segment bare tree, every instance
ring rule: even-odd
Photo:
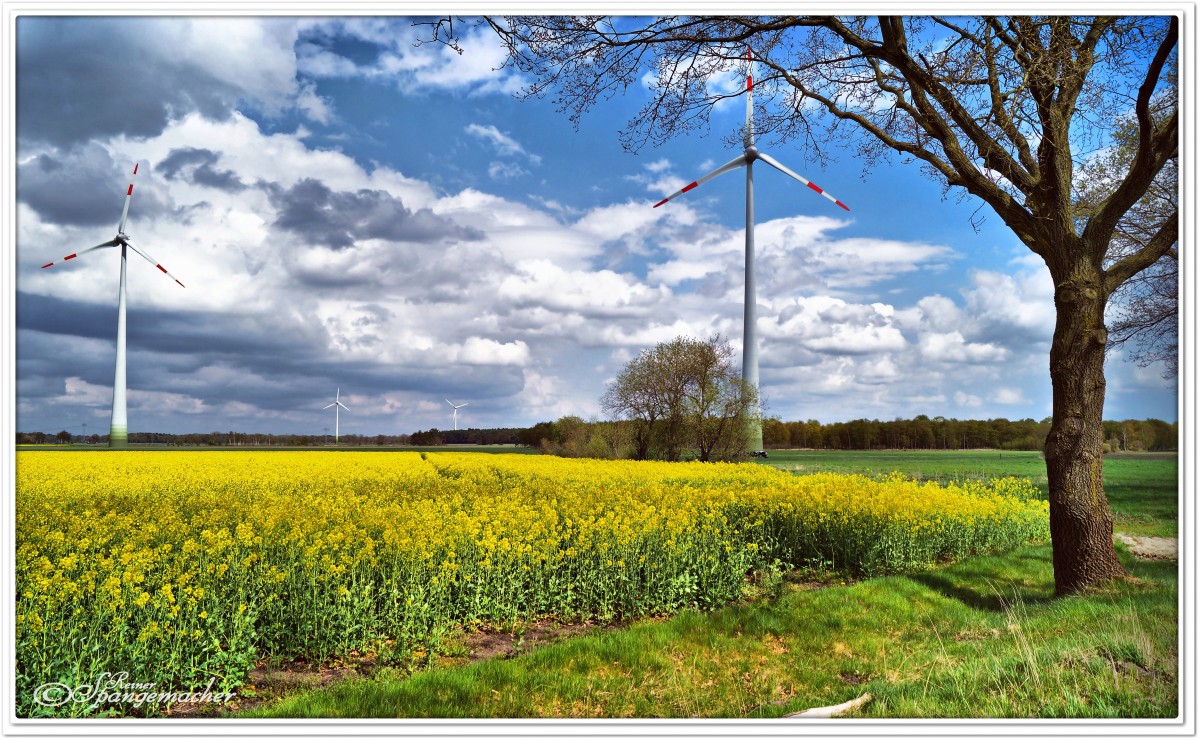
[[[728,342],[715,338],[706,342],[693,344],[686,360],[685,375],[691,380],[686,387],[687,413],[691,434],[700,461],[733,459],[746,450],[749,434],[748,415],[754,411],[755,389],[744,382],[734,360],[734,352]]]
[[[1152,104],[1177,53],[1177,17],[826,17],[663,17],[653,18],[526,16],[484,19],[506,44],[510,63],[533,78],[527,95],[553,94],[562,111],[575,121],[598,101],[650,80],[652,98],[624,129],[622,143],[632,150],[707,126],[713,105],[740,92],[716,92],[706,82],[740,64],[748,46],[766,72],[755,79],[758,134],[795,143],[818,160],[825,159],[824,136],[837,136],[869,166],[898,154],[946,186],[983,201],[1047,267],[1055,284],[1056,322],[1050,355],[1054,416],[1045,447],[1049,483],[1056,592],[1065,595],[1125,574],[1112,542],[1112,515],[1102,485],[1104,355],[1109,336],[1103,317],[1111,295],[1167,255],[1178,238],[1178,200],[1134,249],[1114,260],[1107,259],[1119,226],[1178,152],[1177,99],[1152,114]],[[1122,117],[1134,120],[1135,141],[1127,168],[1092,211],[1078,219],[1071,185],[1084,153],[1106,145]],[[432,39],[458,43],[443,36],[446,22],[431,23]]]
[[[601,399],[601,408],[611,418],[627,421],[632,427],[632,443],[636,460],[645,460],[649,458],[654,437],[659,422],[666,412],[664,402],[655,379],[655,364],[651,353],[647,351],[628,363],[609,387]]]

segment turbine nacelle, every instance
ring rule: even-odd
[[[169,277],[182,287],[186,287],[183,283],[153,258],[142,248],[136,247],[124,228],[126,223],[133,187],[132,182],[128,188],[116,236],[108,241],[81,251],[65,256],[62,261],[72,260],[86,253],[100,249],[119,246],[129,248]],[[42,265],[43,269],[51,267],[56,263],[52,262]],[[135,163],[134,174],[136,175],[138,167]],[[122,294],[124,289],[122,284]]]
[[[741,155],[683,187],[678,191],[664,198],[655,204],[655,209],[720,175],[741,167],[747,167],[756,161],[762,161],[805,185],[846,211],[850,210],[847,206],[821,188],[757,149],[754,142],[754,131],[752,98],[753,83],[748,68],[747,77],[746,96],[747,100],[746,119],[743,138],[744,150]],[[748,65],[752,62],[752,54],[747,50],[746,60]]]

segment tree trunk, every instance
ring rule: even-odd
[[[1105,296],[1100,266],[1082,258],[1070,266],[1065,275],[1054,274],[1057,319],[1050,356],[1050,370],[1053,388],[1053,421],[1045,446],[1050,498],[1050,518],[1056,595],[1076,593],[1126,574],[1114,551],[1112,514],[1102,484],[1103,407],[1105,394],[1104,357],[1107,334],[1104,323]]]

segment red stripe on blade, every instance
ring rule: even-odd
[[[176,280],[174,281],[182,287],[186,287],[178,280]]]
[[[51,266],[55,263],[52,262],[50,263],[48,263],[42,266],[43,269]]]
[[[167,273],[167,271],[159,264],[154,265],[161,271],[165,273]]]
[[[128,188],[127,192],[127,196],[131,195],[133,188],[133,184],[131,183]]]
[[[698,182],[694,182],[684,187],[681,191],[681,193],[691,191],[689,190],[693,189],[698,186]]]
[[[747,89],[748,91],[752,89],[752,76],[748,75],[747,78]]]
[[[670,198],[664,198],[664,199],[654,205],[653,207],[656,208],[668,202]]]
[[[835,200],[835,203],[842,208],[847,211],[851,211],[850,210],[846,205],[839,201]]]
[[[824,191],[818,186],[811,182],[809,182],[808,187],[821,194],[824,194]]]
[[[64,261],[67,260],[73,259],[73,258],[77,257],[77,253],[72,253],[72,254],[65,257],[64,256]]]
[[[135,166],[133,170],[133,174],[136,175],[138,170],[139,163],[135,163]]]

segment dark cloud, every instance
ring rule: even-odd
[[[400,199],[380,190],[335,191],[319,181],[307,177],[286,190],[274,184],[266,186],[272,202],[279,212],[274,225],[300,236],[306,243],[340,249],[349,247],[358,239],[382,239],[400,242],[435,243],[445,240],[475,240],[484,238],[478,230],[460,226],[425,209],[414,212],[407,208]]]
[[[201,400],[208,409],[205,418],[220,426],[220,407],[235,401],[257,408],[250,418],[231,423],[238,429],[281,432],[310,431],[269,415],[319,411],[338,386],[347,394],[374,395],[395,392],[419,392],[437,400],[443,395],[500,398],[521,392],[525,380],[521,368],[463,366],[448,374],[443,367],[396,366],[364,361],[347,361],[327,351],[328,338],[322,327],[285,315],[244,315],[130,307],[128,323],[128,388],[135,390],[176,393]],[[115,305],[101,305],[17,291],[17,347],[21,403],[32,411],[19,411],[18,428],[33,430],[66,424],[66,420],[92,419],[88,431],[105,433],[108,416],[97,422],[94,415],[107,409],[108,401],[88,406],[63,404],[64,381],[72,376],[101,387],[112,385],[113,352],[99,349],[115,343],[116,313]],[[195,426],[195,419],[146,409],[135,415],[131,406],[131,426],[138,431],[209,431]],[[368,433],[414,431],[418,424],[399,415],[392,417],[377,409],[353,408]],[[373,322],[387,318],[389,310],[370,303],[360,321]],[[103,344],[81,345],[75,338],[97,339]],[[226,372],[203,374],[207,368],[224,368]]]
[[[173,149],[163,161],[158,164],[158,172],[168,179],[178,179],[195,184],[234,193],[244,190],[247,186],[232,171],[215,168],[221,155],[211,150],[188,147]]]
[[[207,73],[201,60],[167,56],[144,42],[161,20],[117,18],[75,18],[22,16],[16,22],[16,62],[19,70],[16,111],[16,132],[21,143],[42,142],[66,147],[93,138],[122,134],[130,138],[149,137],[159,134],[170,120],[195,110],[218,121],[230,116],[239,98],[240,89]]]
[[[114,160],[105,148],[89,143],[63,153],[37,155],[17,166],[17,191],[19,200],[38,213],[43,220],[61,225],[98,227],[97,237],[111,236],[103,227],[110,227],[114,233],[120,218],[127,187],[133,179],[132,170],[135,162]],[[164,212],[166,207],[152,189],[137,187],[129,218],[153,216]],[[141,170],[139,176],[144,178],[149,174]]]

